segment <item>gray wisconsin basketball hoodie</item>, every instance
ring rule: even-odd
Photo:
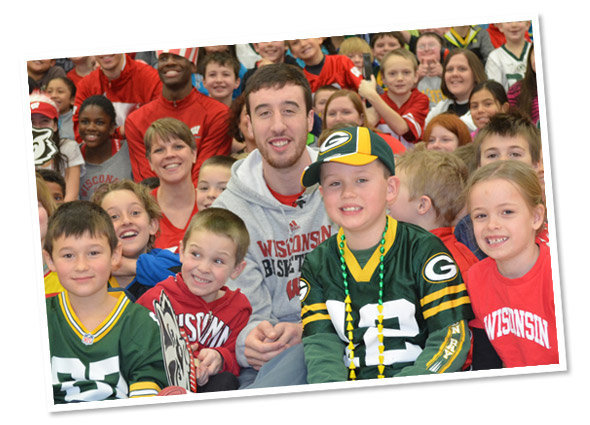
[[[248,298],[252,306],[252,314],[248,323],[237,338],[236,353],[239,364],[244,367],[249,366],[244,354],[246,336],[262,321],[267,320],[274,325],[279,322],[289,322],[296,323],[301,321],[301,311],[299,295],[299,281],[300,271],[305,255],[338,230],[327,215],[317,185],[307,188],[298,201],[298,206],[292,207],[281,204],[270,192],[263,177],[262,166],[262,157],[257,149],[244,159],[237,161],[232,167],[231,178],[226,188],[213,204],[214,207],[226,208],[241,217],[247,227],[250,237],[250,244],[246,257],[247,266],[237,279],[228,281],[227,286],[233,289],[239,288]],[[307,150],[313,162],[317,157],[317,151],[308,147]]]

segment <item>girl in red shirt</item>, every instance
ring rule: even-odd
[[[493,162],[477,170],[470,179],[467,190],[467,206],[473,222],[477,244],[489,257],[470,267],[466,281],[475,317],[470,324],[474,334],[473,369],[558,364],[559,360],[553,288],[549,247],[537,239],[537,234],[545,228],[545,209],[542,190],[535,172],[529,165],[513,160]]]

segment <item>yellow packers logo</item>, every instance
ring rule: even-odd
[[[455,262],[449,254],[445,253],[438,253],[428,259],[423,268],[422,275],[425,280],[431,283],[441,283],[453,280],[458,275],[458,268]]]
[[[301,278],[299,280],[299,297],[301,302],[303,302],[306,298],[308,294],[310,289],[310,285],[309,284],[305,279]]]
[[[340,146],[346,143],[352,139],[352,134],[347,131],[336,131],[327,138],[321,146],[319,150],[321,155],[325,154],[331,150]]]

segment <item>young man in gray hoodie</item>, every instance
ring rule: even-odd
[[[238,336],[236,350],[238,361],[242,367],[241,388],[280,386],[306,383],[306,372],[301,341],[302,332],[299,287],[300,268],[306,254],[338,230],[327,216],[317,186],[304,188],[300,182],[303,169],[317,158],[317,152],[306,145],[307,136],[313,125],[311,90],[306,78],[298,67],[281,63],[261,67],[250,78],[245,90],[247,112],[249,119],[248,126],[256,141],[257,149],[246,158],[233,164],[231,178],[226,188],[213,205],[231,210],[243,219],[249,231],[251,242],[246,258],[247,266],[239,278],[228,283],[231,289],[238,288],[249,298],[253,311],[249,323]]]

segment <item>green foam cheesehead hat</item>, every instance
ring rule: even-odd
[[[308,166],[304,171],[301,178],[302,185],[306,188],[320,182],[320,169],[322,164],[328,162],[336,162],[349,165],[358,166],[366,165],[378,159],[387,167],[394,176],[395,172],[395,165],[394,156],[392,150],[382,137],[365,127],[343,127],[330,134],[322,144],[319,149],[319,153],[316,161]]]

